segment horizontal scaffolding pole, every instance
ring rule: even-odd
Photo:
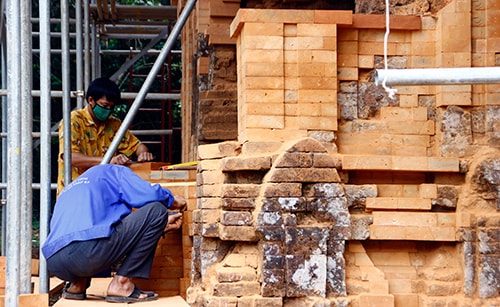
[[[173,131],[173,129],[164,129],[162,130],[130,130],[130,132],[134,135],[138,136],[139,135],[172,135]],[[32,132],[32,137],[35,138],[39,138],[41,137],[41,133],[39,132]],[[7,132],[0,132],[0,138],[4,138],[9,136]],[[51,137],[58,137],[58,132],[52,132],[50,133]]]
[[[148,100],[179,100],[181,96],[180,93],[147,93],[145,99]],[[138,93],[130,92],[121,92],[121,99],[134,99]],[[51,97],[58,98],[62,97],[62,91],[51,91]],[[76,91],[71,91],[71,98],[75,98],[81,94],[83,98],[84,93],[80,93]],[[40,91],[38,90],[32,90],[32,97],[40,97]],[[0,89],[0,96],[7,96],[7,90],[3,89]]]
[[[39,189],[41,188],[41,184],[39,183],[32,183],[32,189],[40,190]],[[6,183],[0,182],[0,189],[7,189],[8,187],[8,183]],[[57,189],[57,184],[53,183],[51,183],[50,188],[53,190]]]
[[[141,50],[101,50],[100,53],[102,55],[124,55],[137,54],[141,52]],[[151,50],[147,51],[147,53],[152,55],[156,55],[160,53],[162,51],[158,50]],[[61,49],[51,49],[50,52],[52,54],[61,54]],[[170,53],[176,55],[180,55],[183,53],[179,50],[174,50]],[[40,49],[32,49],[33,54],[38,54],[40,53]],[[72,54],[76,54],[76,50],[72,48],[69,52]]]
[[[377,69],[375,73],[375,85],[381,84],[385,81],[385,85],[447,85],[470,84],[477,84],[500,83],[500,67],[466,67],[462,68],[432,68],[410,69]]]

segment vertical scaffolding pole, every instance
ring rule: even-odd
[[[111,159],[126,131],[130,125],[142,102],[146,96],[151,85],[154,81],[158,72],[165,61],[168,54],[171,50],[185,23],[196,3],[196,0],[188,0],[176,23],[167,39],[167,40],[147,77],[135,99],[130,109],[113,139],[108,150],[104,156],[100,164],[107,164]]]
[[[40,293],[48,293],[50,285],[46,259],[41,251],[41,247],[45,241],[48,235],[51,205],[51,160],[42,157],[51,157],[51,86],[50,77],[51,71],[50,62],[51,58],[50,51],[50,0],[40,0],[39,5],[40,27],[40,157],[40,228],[39,289]]]
[[[7,79],[6,64],[7,66],[6,55],[7,51],[5,47],[6,47],[6,36],[4,24],[5,21],[3,17],[4,16],[3,12],[5,11],[5,1],[1,1],[0,6],[0,22],[1,22],[0,26],[1,30],[0,34],[1,40],[1,44],[0,48],[1,54],[1,83],[3,89],[7,88]],[[2,183],[6,183],[7,179],[7,151],[8,147],[6,138],[2,138],[2,149],[1,158],[2,168],[1,172],[2,178]],[[5,204],[2,204],[2,210],[1,243],[1,255],[6,255],[6,224],[7,226],[6,218],[6,208]],[[1,124],[2,132],[7,132],[7,97],[3,96],[1,97],[2,109],[2,120]],[[2,199],[6,199],[6,190],[2,189],[1,196],[2,194]]]
[[[91,64],[90,55],[90,24],[89,20],[90,20],[89,0],[83,0],[83,4],[84,12],[83,10],[84,18],[84,86],[84,90],[86,90],[90,83],[90,62]]]
[[[20,294],[31,294],[31,275],[32,241],[32,176],[33,172],[32,157],[33,152],[32,147],[33,142],[32,135],[32,98],[31,94],[32,88],[32,76],[33,68],[32,64],[31,23],[31,1],[20,1],[21,17],[21,73],[20,77],[21,87],[21,188],[21,220],[20,227],[21,231],[20,246]]]
[[[21,184],[21,158],[20,154],[21,146],[21,87],[20,83],[21,77],[21,44],[20,40],[21,22],[21,18],[20,1],[14,0],[8,0],[6,8],[6,27],[7,31],[6,36],[9,43],[9,47],[7,51],[7,86],[8,122],[8,163],[7,176],[8,180],[7,197],[7,216],[6,247],[6,274],[5,307],[14,307],[18,305],[19,288],[20,278],[19,270],[20,264],[20,232],[21,192],[20,188]]]
[[[63,115],[63,120],[64,156],[64,179],[65,185],[68,185],[72,179],[71,139],[70,122],[71,103],[70,98],[70,69],[69,65],[70,61],[69,30],[69,3],[65,0],[60,0],[61,14],[61,47],[62,51],[61,55],[62,69],[62,93]]]
[[[83,50],[82,45],[83,47],[82,36],[82,0],[75,0],[75,17],[76,21],[75,25],[76,29],[76,51],[75,49],[76,55],[76,87],[77,93],[83,93]],[[81,109],[83,105],[83,98],[81,95],[77,95],[77,106],[76,104],[77,109]]]
[[[92,80],[100,76],[99,57],[100,56],[99,52],[100,50],[99,45],[99,41],[97,38],[97,34],[96,23],[94,19],[93,21],[91,31],[92,53],[92,58],[91,62],[92,66],[91,70]]]

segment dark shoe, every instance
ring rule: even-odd
[[[63,289],[62,297],[65,299],[74,300],[85,300],[86,298],[86,293],[85,291],[81,293],[74,293],[68,292],[68,288],[72,285],[68,281]]]
[[[150,301],[158,299],[158,294],[153,292],[147,291],[143,291],[138,288],[135,286],[133,291],[130,295],[126,297],[124,296],[109,296],[109,295],[105,297],[106,301],[110,302],[119,303],[128,303],[143,302]],[[139,297],[144,294],[146,294],[146,297]]]

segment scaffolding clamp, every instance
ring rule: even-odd
[[[85,92],[82,90],[74,90],[76,91],[71,91],[71,96],[74,97],[78,98],[79,97],[83,97],[81,98],[85,97]]]

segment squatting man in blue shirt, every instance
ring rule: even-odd
[[[116,264],[120,264],[107,289],[106,300],[110,302],[121,302],[128,303],[154,300],[159,296],[155,293],[138,289],[131,278],[149,278],[156,247],[161,236],[167,231],[180,228],[182,223],[182,214],[170,214],[169,209],[184,211],[186,203],[181,197],[174,197],[170,191],[157,184],[152,185],[135,174],[126,166],[109,164],[93,166],[64,188],[57,200],[50,224],[50,232],[41,249],[46,259],[49,272],[61,279],[68,282],[63,291],[63,297],[69,299],[86,300],[86,290],[90,284],[91,277],[110,268]]]

